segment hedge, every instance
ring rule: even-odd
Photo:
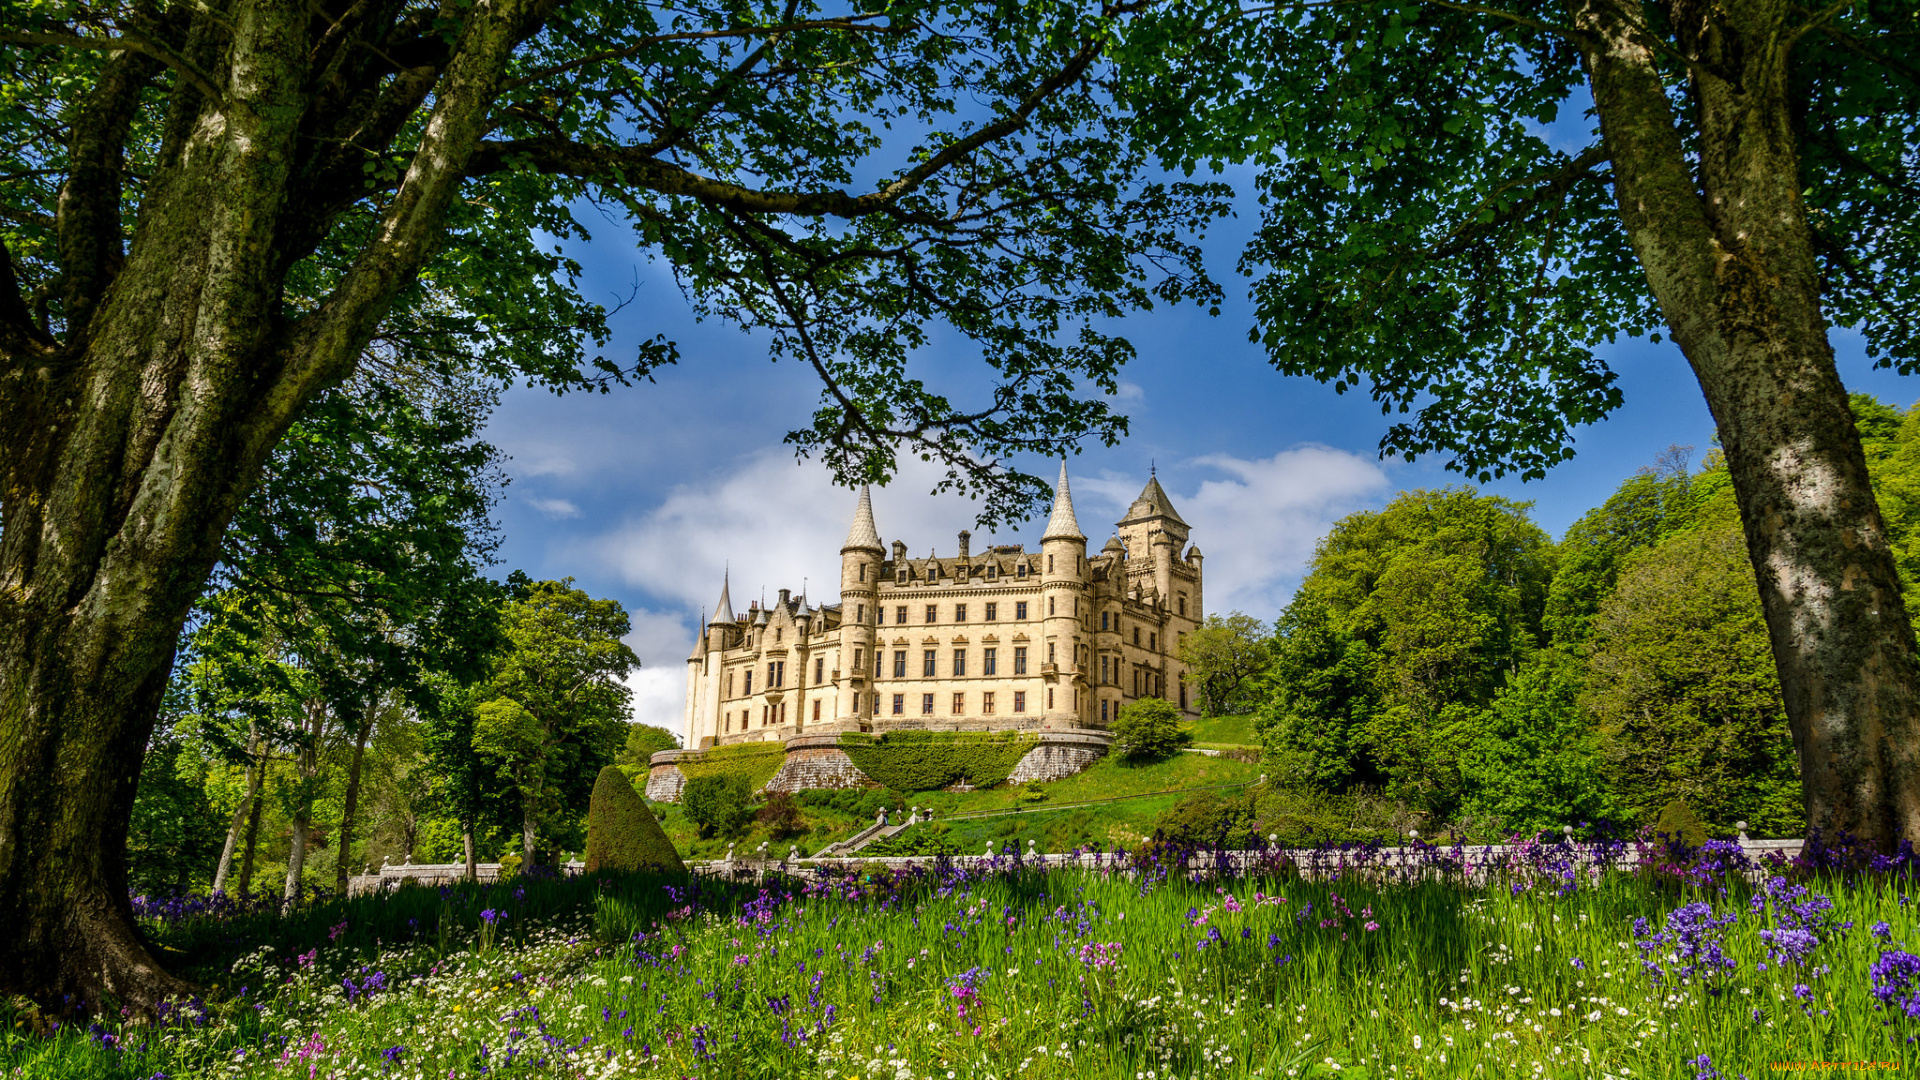
[[[784,763],[785,751],[781,742],[765,742],[724,746],[701,751],[696,759],[683,759],[676,763],[679,770],[689,781],[702,777],[729,775],[738,776],[746,781],[751,791],[758,791],[770,781]]]
[[[841,735],[840,747],[858,769],[868,777],[889,789],[905,792],[938,790],[963,781],[976,788],[989,788],[1004,782],[1021,760],[1038,745],[1035,736],[1019,733],[895,731],[877,737],[851,733]]]
[[[619,766],[609,765],[600,772],[592,791],[588,820],[585,872],[592,873],[602,868],[624,871],[652,868],[679,873],[686,871],[681,858],[662,828]]]

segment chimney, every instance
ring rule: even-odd
[[[958,558],[965,559],[970,556],[970,532],[966,530],[961,530],[958,535]]]
[[[893,561],[900,564],[906,560],[906,546],[904,542],[897,540],[892,543],[893,557]]]
[[[790,589],[786,588],[782,588],[778,590],[780,606],[784,608],[790,605]]]

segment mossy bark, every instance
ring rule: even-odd
[[[1671,20],[1687,64],[1698,147],[1683,143],[1653,44],[1615,0],[1571,0],[1570,21],[1578,31],[1627,232],[1666,320],[1699,381],[1722,438],[1799,756],[1810,830],[1831,837],[1844,832],[1881,848],[1920,835],[1920,676],[1913,631],[1844,388],[1838,376],[1821,306],[1819,273],[1804,203],[1789,86],[1794,41],[1787,0],[1757,0],[1728,4],[1682,0],[1672,5]]]

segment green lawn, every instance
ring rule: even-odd
[[[1038,803],[1029,800],[1026,785],[1006,785],[982,791],[905,793],[900,805],[931,807],[937,821],[948,821],[958,815],[1022,807],[1035,812],[973,822],[950,822],[952,840],[966,852],[982,851],[987,840],[1024,845],[1029,838],[1053,852],[1097,843],[1134,845],[1152,835],[1153,822],[1182,796],[1177,793],[1080,809],[1056,810],[1048,809],[1065,804],[1165,791],[1183,792],[1212,785],[1249,783],[1258,779],[1262,768],[1257,764],[1195,754],[1177,754],[1165,761],[1138,763],[1105,757],[1080,774],[1041,785],[1047,799]],[[702,839],[678,807],[668,806],[662,826],[683,854],[696,859],[722,857],[730,842],[742,857],[766,840],[772,853],[783,855],[796,844],[805,856],[872,823],[873,818],[812,806],[801,810],[810,831],[800,836],[776,841],[756,822],[738,837]]]
[[[1210,717],[1194,722],[1189,729],[1196,745],[1215,744],[1253,746],[1259,745],[1259,739],[1253,728],[1251,715]]]

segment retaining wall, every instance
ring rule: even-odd
[[[841,747],[839,733],[797,735],[784,741],[785,758],[780,768],[762,790],[769,792],[791,792],[879,786],[861,772]],[[1042,730],[1035,733],[1036,745],[1018,763],[1007,781],[1015,784],[1062,779],[1083,771],[1106,753],[1112,738],[1102,730],[1083,729],[1079,730]],[[645,794],[650,801],[678,802],[686,779],[678,764],[700,758],[702,750],[666,750],[652,755]]]

